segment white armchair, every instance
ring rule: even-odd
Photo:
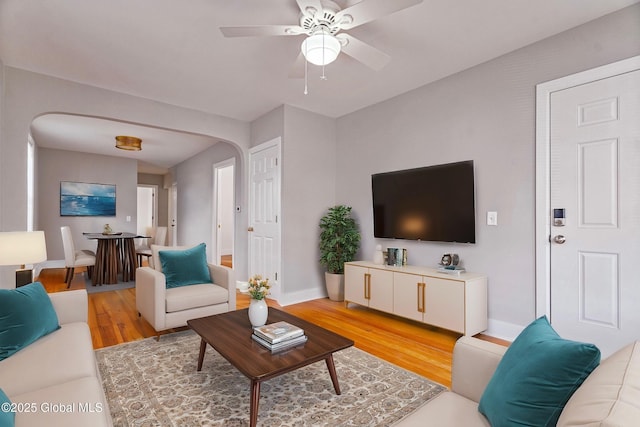
[[[151,245],[153,267],[139,267],[136,272],[136,307],[139,314],[149,322],[158,333],[165,330],[188,325],[186,320],[222,313],[236,309],[236,290],[233,270],[226,267],[207,264],[213,283],[195,284],[167,289],[165,275],[162,271],[162,266],[159,256],[159,252],[165,250],[180,250],[191,249],[187,246],[166,247],[168,246]]]

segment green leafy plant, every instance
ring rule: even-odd
[[[320,263],[326,267],[329,273],[338,274],[344,274],[344,263],[353,260],[360,246],[360,233],[356,222],[351,216],[351,207],[343,205],[339,205],[328,209],[328,212],[320,219]]]

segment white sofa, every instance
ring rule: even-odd
[[[150,262],[151,267],[141,267],[136,270],[136,307],[139,314],[152,325],[154,329],[158,332],[187,325],[187,320],[223,313],[236,309],[236,287],[233,270],[227,267],[207,264],[213,283],[204,283],[167,289],[165,276],[162,271],[159,252],[164,250],[175,251],[191,249],[187,246],[177,246],[171,247],[155,245],[151,245],[152,255]]]
[[[601,362],[569,399],[560,416],[557,426],[615,426],[619,427],[640,425],[640,342],[635,342],[625,347]],[[446,426],[459,427],[490,426],[489,422],[478,410],[478,403],[487,385],[507,348],[503,346],[471,337],[461,337],[454,347],[452,370],[452,385],[450,390],[442,393],[419,408],[407,417],[394,424],[401,427]]]
[[[43,337],[0,362],[0,386],[10,399],[16,411],[16,427],[30,426],[67,427],[73,426],[112,426],[111,417],[97,366],[89,328],[87,323],[88,313],[88,302],[86,290],[76,290],[49,294],[61,328]]]

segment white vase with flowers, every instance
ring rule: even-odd
[[[268,317],[268,307],[266,303],[265,298],[269,293],[270,286],[267,278],[264,278],[260,275],[255,275],[249,279],[248,286],[248,292],[251,298],[248,313],[250,322],[253,327],[257,327],[265,325]]]

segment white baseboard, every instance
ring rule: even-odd
[[[287,293],[280,296],[277,301],[281,306],[285,306],[295,304],[312,300],[316,299],[325,298],[328,296],[324,289],[309,289],[305,290],[292,293]]]
[[[519,325],[501,321],[493,319],[488,319],[488,329],[484,333],[484,334],[497,338],[512,342],[520,333],[526,326]]]

